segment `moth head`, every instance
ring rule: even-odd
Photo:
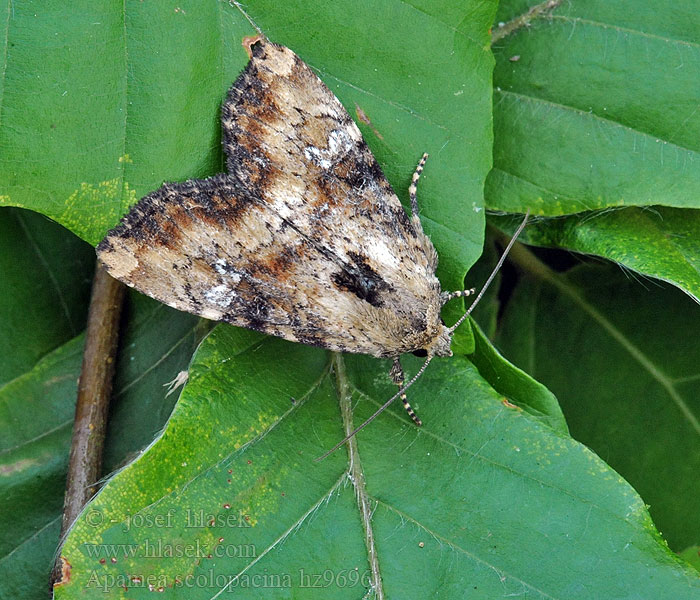
[[[442,324],[439,334],[434,339],[430,346],[423,350],[426,352],[425,356],[433,357],[431,356],[447,357],[452,356],[451,346],[452,330],[449,328]]]

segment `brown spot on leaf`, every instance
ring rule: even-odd
[[[374,126],[369,118],[359,105],[355,104],[356,111],[356,115],[359,121],[364,123],[369,126],[377,138],[383,141],[384,140],[383,136],[379,132]]]
[[[507,398],[503,398],[501,401],[503,405],[507,407],[508,408],[517,409],[520,408],[516,405],[510,402]]]
[[[53,587],[66,584],[70,582],[71,577],[72,565],[64,556],[60,556],[61,568],[61,575],[60,580],[55,583]]]

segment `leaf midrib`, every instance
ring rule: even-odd
[[[347,377],[343,359],[341,353],[334,353],[334,370],[336,377],[337,390],[345,435],[350,437],[347,441],[347,447],[349,466],[346,472],[355,490],[356,504],[359,511],[364,533],[367,558],[372,576],[371,586],[377,600],[385,600],[378,555],[372,523],[373,510],[369,507],[370,499],[366,489],[365,476],[360,457],[357,438],[353,433],[354,429],[353,417],[351,384]]]

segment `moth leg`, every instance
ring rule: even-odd
[[[393,381],[400,389],[403,388],[405,380],[404,372],[398,357],[395,357],[390,371],[390,375]],[[405,392],[400,397],[408,414],[417,426],[422,426],[422,422],[415,413],[407,400]]]
[[[441,300],[443,306],[445,304],[454,298],[465,297],[469,296],[475,293],[475,288],[470,288],[472,289],[450,292],[441,292]]]
[[[419,217],[419,212],[417,200],[417,183],[423,170],[426,161],[428,157],[428,153],[424,153],[417,166],[413,174],[411,183],[409,187],[409,194],[411,206],[412,218],[413,225],[421,232],[422,228]]]

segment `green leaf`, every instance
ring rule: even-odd
[[[700,516],[697,510],[697,499],[700,494],[700,407],[697,386],[699,360],[697,304],[676,289],[648,282],[643,286],[613,266],[580,267],[561,275],[547,270],[529,254],[514,254],[525,275],[507,306],[497,343],[507,357],[549,387],[559,398],[573,436],[591,447],[636,488],[650,507],[652,517],[673,549],[683,549],[700,538]]]
[[[248,60],[240,39],[255,32],[239,8],[225,2],[200,3],[193,0],[174,3],[129,2],[125,5],[84,0],[71,4],[68,15],[65,3],[49,2],[39,12],[26,3],[5,7],[7,60],[0,139],[0,202],[36,209],[63,224],[94,245],[132,203],[164,182],[208,176],[224,170],[220,143],[219,107],[226,91]],[[285,3],[257,0],[245,4],[248,13],[273,41],[289,46],[315,69],[356,119],[358,107],[371,121],[371,127],[359,122],[369,144],[401,198],[406,201],[411,175],[423,151],[433,154],[421,182],[420,197],[424,224],[442,255],[441,276],[446,287],[455,289],[481,250],[483,233],[483,182],[491,165],[491,72],[493,64],[487,33],[496,7],[493,1],[472,0],[465,6],[446,1],[416,3],[303,2]]]
[[[0,595],[28,598],[45,598],[49,572],[55,556],[58,540],[78,378],[80,373],[84,336],[80,335],[45,357],[31,370],[0,388],[0,474],[0,496],[2,503],[0,518]],[[151,300],[134,294],[124,310],[129,319],[118,360],[104,460],[106,474],[149,443],[167,420],[178,394],[167,395],[165,384],[186,367],[203,332],[196,317],[177,312]]]
[[[566,3],[558,0],[539,3],[509,0],[500,4],[494,35],[494,167],[487,180],[485,192],[487,208],[513,212],[531,211],[534,215],[559,216],[593,210],[582,218],[574,216],[532,224],[523,240],[538,245],[552,245],[605,257],[638,272],[671,282],[696,298],[700,297],[700,248],[697,244],[697,212],[672,208],[700,208],[700,113],[697,109],[700,81],[696,75],[700,67],[700,14],[691,3],[665,0],[651,4],[643,1]],[[652,212],[632,208],[612,211],[598,210],[633,205],[656,205]]]
[[[0,212],[0,337],[5,349],[0,365],[0,385],[7,382],[31,369],[41,358],[78,334],[84,327],[95,253],[90,248],[44,217],[32,212],[2,207]]]
[[[0,208],[0,343],[10,350],[3,355],[4,374],[14,377],[0,384],[0,597],[44,598],[58,540],[76,394],[84,340],[83,333],[70,337],[84,327],[88,287],[93,271],[94,252],[91,247],[45,217],[23,210]],[[107,472],[150,442],[166,421],[177,395],[165,399],[164,384],[186,367],[203,333],[197,318],[177,312],[136,294],[124,311],[128,321],[119,358],[105,460]]]
[[[551,392],[524,372],[507,361],[492,344],[487,336],[493,337],[497,330],[500,312],[502,308],[500,297],[509,286],[508,277],[502,278],[502,271],[499,271],[471,314],[473,318],[472,329],[475,339],[475,349],[468,357],[478,369],[480,374],[492,387],[503,395],[503,401],[509,400],[561,433],[568,434],[568,429],[557,400]],[[488,229],[484,252],[479,260],[470,271],[467,281],[469,286],[474,286],[474,290],[480,292],[494,269],[500,255],[496,247],[493,231]],[[503,223],[510,224],[507,219],[503,218]]]
[[[163,435],[139,459],[112,478],[72,528],[61,555],[72,564],[71,579],[56,589],[56,598],[99,597],[126,584],[129,598],[150,597],[148,582],[177,597],[212,598],[229,584],[242,597],[363,597],[380,579],[384,595],[391,598],[464,597],[465,589],[477,589],[484,598],[516,593],[565,598],[622,597],[634,588],[648,597],[688,597],[700,584],[659,540],[640,497],[590,451],[516,408],[509,408],[466,359],[436,360],[412,390],[412,400],[426,424],[418,430],[398,405],[387,410],[346,447],[319,463],[313,460],[374,411],[393,390],[385,361],[350,355],[329,362],[326,352],[219,325],[199,348],[187,385]],[[331,583],[321,590],[304,587],[303,574],[324,574]],[[340,583],[350,572],[356,583]],[[184,556],[198,548],[198,557]],[[594,563],[597,577],[589,577]]]
[[[29,371],[0,387],[0,533],[0,596],[28,598],[40,581],[42,592],[46,594],[48,575],[58,539],[63,503],[63,494],[71,435],[77,384],[82,357],[83,335],[68,342],[42,359]]]
[[[82,336],[78,335],[83,328],[94,264],[94,251],[63,228],[34,212],[3,207],[0,211],[0,344],[3,349],[0,366],[0,596],[27,597],[38,580],[45,597],[51,558],[55,552],[63,500],[64,476],[82,348]]]
[[[508,362],[489,341],[477,324],[473,330],[475,334],[476,345],[475,352],[469,357],[479,371],[480,375],[496,390],[504,396],[504,401],[508,399],[561,434],[567,435],[569,430],[556,398],[545,386],[531,378],[528,374]]]
[[[81,361],[83,337],[79,334],[84,327],[90,283],[94,267],[94,251],[62,227],[35,213],[12,208],[1,208],[0,213],[0,344],[4,350],[0,364],[0,597],[33,598],[38,590],[46,597],[48,575],[58,539],[76,390]]]
[[[657,206],[645,209],[633,207],[553,219],[534,219],[522,234],[521,240],[531,245],[565,248],[579,252],[601,256],[619,263],[632,270],[674,284],[695,299],[700,302],[700,211]],[[514,230],[512,219],[493,216],[490,220],[503,229]]]
[[[652,4],[639,0],[622,3],[597,0],[585,3],[549,2],[540,4],[511,0],[501,3],[497,19],[506,25],[495,30],[493,47],[496,60],[494,75],[494,167],[486,186],[487,206],[517,213],[529,208],[535,214],[552,216],[614,206],[651,204],[680,207],[700,207],[700,113],[697,109],[700,85],[697,73],[700,69],[700,14],[692,4],[666,0]],[[532,7],[536,14],[525,14]]]

